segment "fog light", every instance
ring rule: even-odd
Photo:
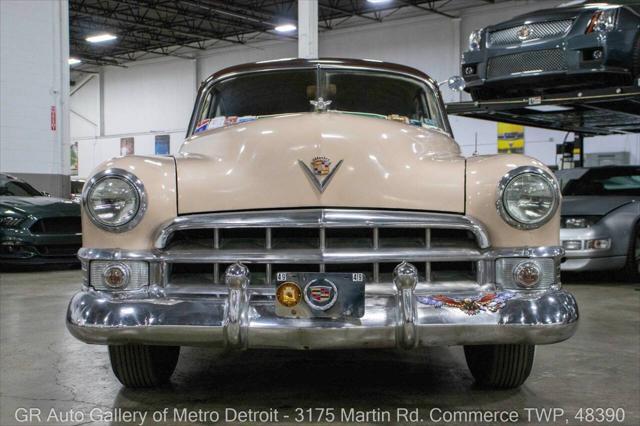
[[[602,59],[603,55],[603,51],[601,50],[594,50],[592,54],[592,58],[595,60],[597,60]]]
[[[107,286],[114,289],[120,289],[124,288],[128,285],[130,278],[131,274],[130,269],[127,265],[123,264],[114,264],[108,266],[103,273],[104,281]]]
[[[286,307],[292,307],[298,304],[302,297],[302,293],[300,287],[296,284],[292,282],[285,282],[278,287],[276,292],[276,296],[279,303]]]
[[[592,240],[589,240],[585,241],[585,249],[609,249],[611,246],[611,240],[609,239],[596,239]]]
[[[518,264],[515,268],[513,273],[515,282],[520,286],[526,288],[531,288],[535,286],[540,282],[541,272],[540,267],[534,262],[530,261],[526,261]]]
[[[468,66],[464,68],[464,74],[466,75],[470,75],[475,73],[475,71],[474,67],[470,66]]]

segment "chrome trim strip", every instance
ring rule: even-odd
[[[558,246],[547,246],[534,248],[522,247],[489,249],[480,251],[471,249],[414,249],[403,251],[400,256],[397,249],[384,249],[376,251],[369,251],[365,253],[355,250],[329,249],[324,254],[318,250],[291,250],[225,251],[223,255],[218,255],[211,251],[206,251],[202,254],[195,252],[188,253],[180,252],[174,255],[169,251],[163,253],[157,251],[81,248],[78,253],[78,258],[84,262],[96,260],[140,260],[152,262],[174,262],[181,261],[191,263],[211,263],[216,262],[225,263],[234,263],[239,260],[245,261],[252,260],[256,262],[291,263],[299,259],[308,260],[312,263],[326,261],[338,263],[351,262],[374,263],[378,261],[387,261],[392,262],[394,258],[402,257],[401,261],[405,259],[414,258],[423,261],[436,259],[443,260],[490,260],[502,257],[551,257],[559,261],[565,254],[565,250]],[[228,254],[236,254],[235,258]]]
[[[554,216],[560,204],[560,191],[557,182],[554,177],[542,169],[534,166],[522,166],[511,170],[502,177],[499,183],[498,187],[496,203],[496,209],[505,222],[517,229],[523,229],[527,230],[539,228],[551,220]],[[551,187],[555,195],[553,204],[547,215],[537,222],[533,223],[525,223],[518,221],[512,217],[505,206],[504,199],[504,194],[507,186],[513,179],[522,174],[534,174],[542,177]]]
[[[147,197],[144,185],[138,177],[131,173],[123,169],[115,168],[109,168],[98,173],[91,177],[89,181],[84,186],[82,196],[82,203],[83,209],[93,224],[99,228],[110,232],[114,232],[118,233],[128,231],[134,228],[143,218],[147,208]],[[130,221],[118,226],[112,226],[108,225],[96,218],[90,208],[88,208],[88,198],[90,191],[94,188],[97,183],[106,178],[120,178],[133,186],[138,197],[139,206],[137,212]]]
[[[487,231],[481,223],[469,216],[440,213],[433,213],[374,210],[328,209],[294,209],[288,210],[253,211],[243,212],[226,212],[206,214],[196,214],[177,217],[162,226],[155,239],[155,248],[160,249],[165,247],[169,237],[173,232],[190,229],[262,228],[302,227],[309,228],[341,228],[408,227],[444,229],[463,229],[471,231],[476,237],[480,248],[489,248],[490,244]]]

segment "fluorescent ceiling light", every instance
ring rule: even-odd
[[[391,0],[367,0],[368,3],[377,4],[386,3],[390,1]]]
[[[68,65],[76,65],[81,63],[82,62],[81,60],[76,58],[71,57],[69,58],[68,59]]]
[[[556,112],[573,110],[573,108],[571,107],[562,106],[558,105],[539,105],[537,106],[527,106],[524,108],[528,109],[541,112]]]
[[[274,27],[275,31],[283,33],[286,32],[291,32],[296,30],[297,28],[295,25],[291,24],[284,24]]]
[[[99,43],[113,40],[117,38],[116,36],[108,33],[102,33],[104,34],[100,34],[93,36],[87,37],[85,40],[91,43]]]

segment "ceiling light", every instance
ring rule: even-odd
[[[282,33],[295,31],[297,28],[295,25],[291,24],[285,24],[274,27],[275,31],[280,32]]]
[[[76,58],[71,57],[69,58],[68,59],[68,65],[76,65],[81,63],[82,62],[81,60]]]
[[[116,36],[108,33],[102,33],[104,34],[100,34],[88,37],[85,40],[91,43],[99,43],[113,40],[117,38]]]
[[[377,4],[386,3],[390,1],[391,0],[367,0],[367,2],[373,4]]]

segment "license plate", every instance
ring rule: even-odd
[[[365,273],[323,273],[301,272],[278,272],[276,276],[276,290],[275,307],[276,315],[288,318],[361,318],[364,314],[364,303]]]

